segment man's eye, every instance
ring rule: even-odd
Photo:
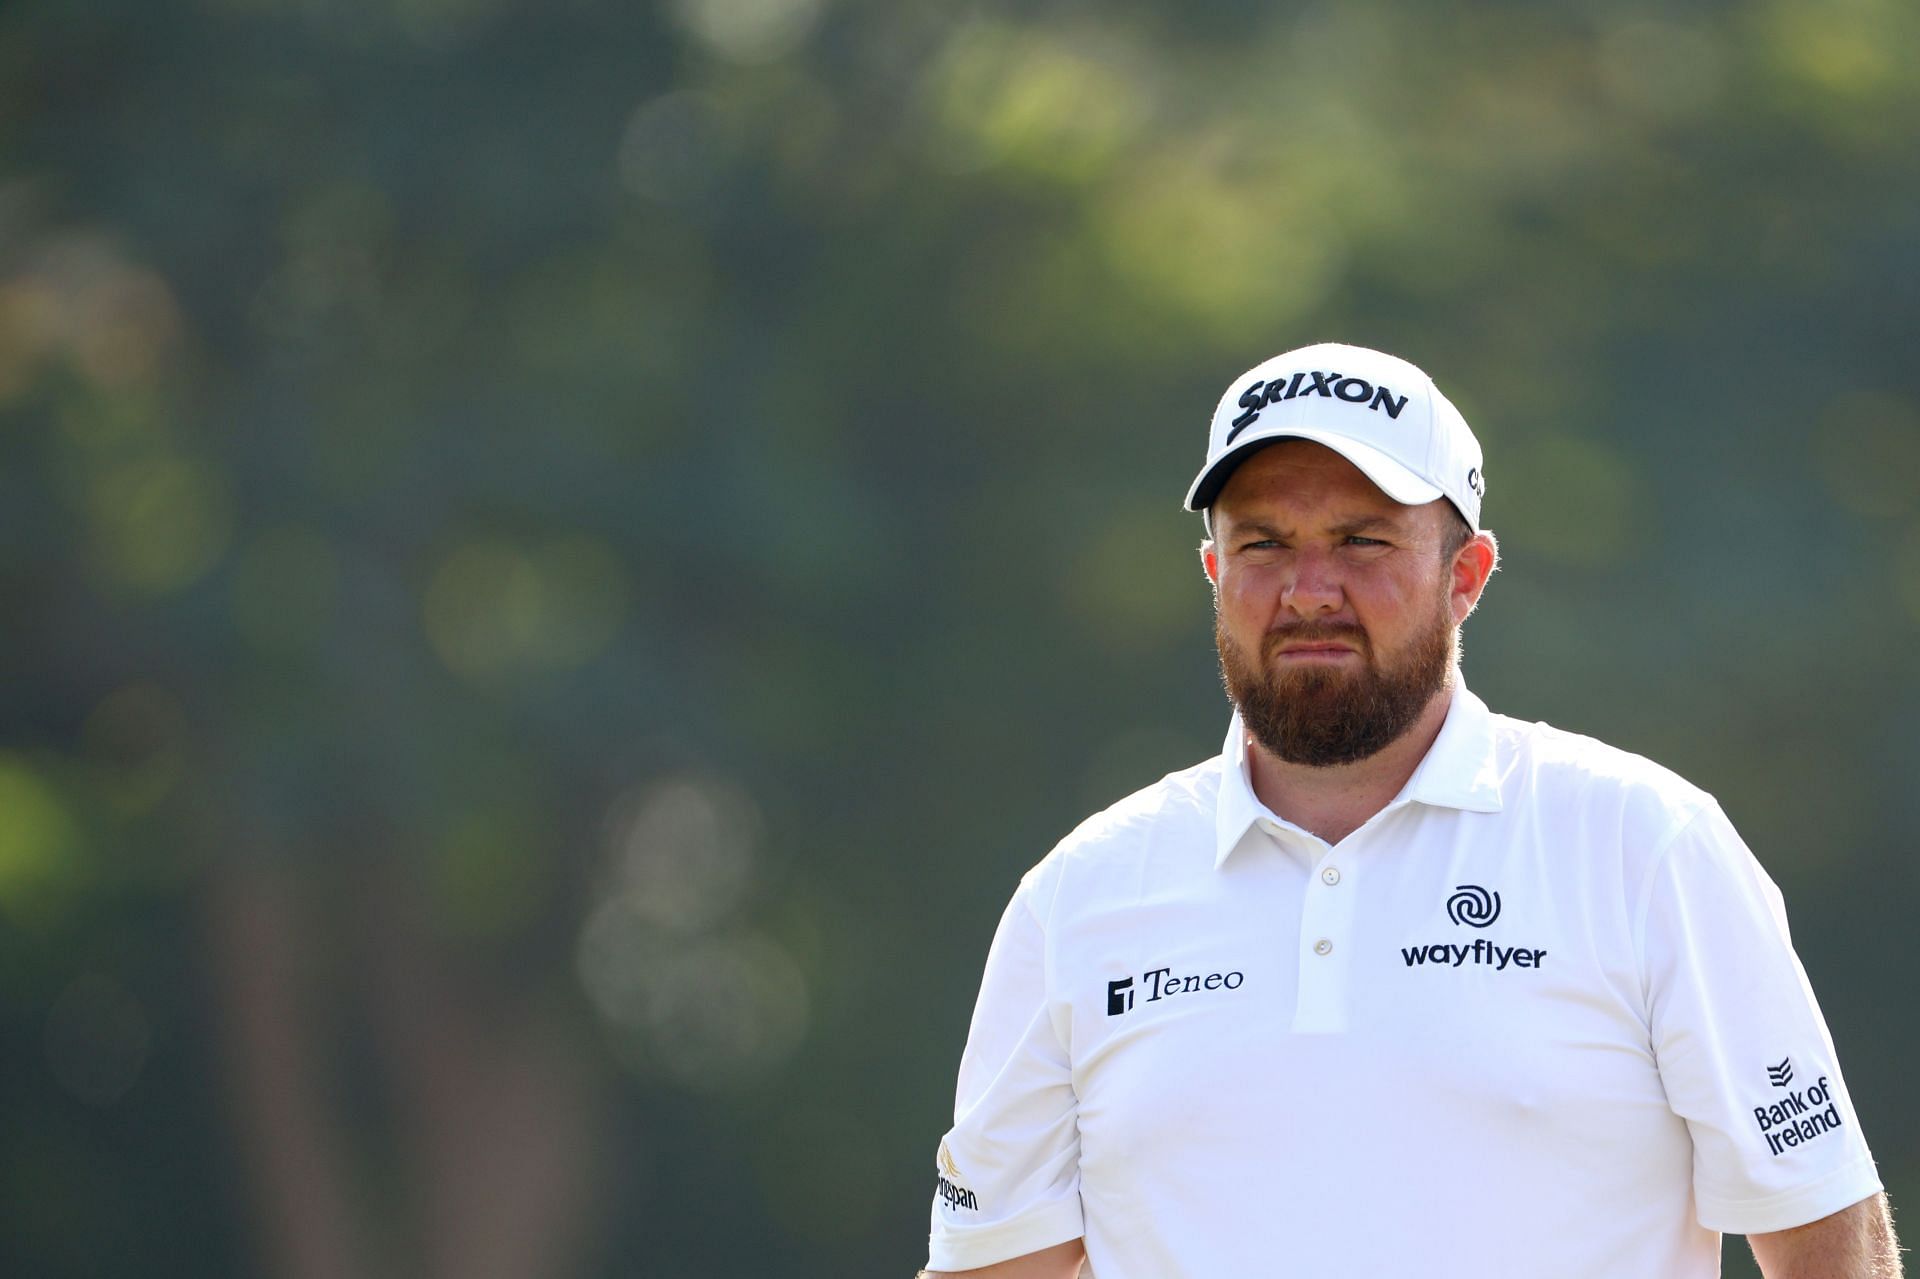
[[[1365,546],[1384,546],[1388,544],[1381,540],[1357,536],[1351,536],[1347,539],[1350,544]]]

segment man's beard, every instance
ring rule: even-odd
[[[1402,736],[1447,683],[1455,649],[1455,631],[1443,602],[1432,624],[1417,635],[1405,655],[1391,667],[1380,666],[1365,630],[1350,624],[1304,623],[1262,636],[1260,661],[1254,664],[1229,636],[1216,615],[1216,639],[1223,681],[1247,729],[1265,750],[1284,762],[1320,767],[1347,764],[1371,757]],[[1365,666],[1358,674],[1319,665],[1276,670],[1272,660],[1282,645],[1334,641],[1353,645]]]

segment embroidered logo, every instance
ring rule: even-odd
[[[1340,372],[1316,371],[1295,372],[1290,379],[1284,375],[1271,381],[1258,380],[1250,384],[1238,397],[1236,403],[1246,411],[1234,418],[1223,444],[1229,444],[1270,405],[1305,396],[1317,396],[1341,401],[1372,411],[1384,411],[1389,418],[1397,418],[1408,402],[1408,396],[1395,394],[1385,385],[1376,386],[1361,378],[1343,376]]]
[[[975,1212],[979,1211],[978,1200],[973,1190],[958,1184],[961,1173],[944,1140],[940,1146],[937,1158],[938,1179],[936,1193],[938,1198],[954,1209]]]
[[[1777,1157],[1787,1149],[1805,1144],[1842,1127],[1844,1123],[1833,1097],[1828,1077],[1822,1075],[1812,1087],[1787,1093],[1769,1105],[1755,1106],[1752,1111],[1758,1130],[1765,1140],[1772,1155]],[[1769,1076],[1773,1079],[1773,1068],[1769,1066]],[[1790,1069],[1790,1060],[1781,1064]],[[1777,1087],[1786,1087],[1784,1083],[1775,1082]]]
[[[1501,945],[1482,936],[1469,943],[1444,942],[1400,948],[1407,967],[1426,966],[1457,968],[1468,965],[1492,967],[1496,973],[1510,968],[1535,969],[1542,967],[1547,951],[1541,948]],[[1455,925],[1481,929],[1489,928],[1501,915],[1501,894],[1478,885],[1458,885],[1445,904],[1447,916]]]
[[[1147,1003],[1157,1002],[1170,997],[1207,991],[1238,990],[1244,982],[1244,974],[1238,970],[1205,974],[1174,975],[1168,966],[1146,971],[1141,978],[1141,987],[1147,991]],[[1107,1013],[1109,1017],[1122,1015],[1134,1010],[1136,989],[1134,977],[1128,977],[1107,982]]]
[[[1477,885],[1459,885],[1446,904],[1448,916],[1457,925],[1465,925],[1477,928],[1486,928],[1498,919],[1501,907],[1500,895]]]

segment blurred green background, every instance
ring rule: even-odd
[[[1215,749],[1223,723],[1193,517],[1179,510],[1217,394],[1244,367],[1307,340],[1373,343],[1427,366],[1481,434],[1505,566],[1467,632],[1467,678],[1496,707],[1644,751],[1717,793],[1782,887],[1896,1207],[1920,1205],[1920,1100],[1911,1085],[1920,744],[1920,10],[1902,0],[1706,4],[956,4],[911,0],[96,0],[0,8],[0,1272],[31,1276],[907,1276],[922,1261],[935,1155],[986,943],[1015,878],[1086,812]]]

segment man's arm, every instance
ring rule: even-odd
[[[1902,1266],[1884,1192],[1811,1223],[1780,1231],[1748,1235],[1749,1243],[1765,1279],[1902,1279]]]
[[[960,1272],[921,1271],[916,1279],[1072,1279],[1079,1274],[1084,1255],[1083,1239],[1077,1239],[987,1267]]]

